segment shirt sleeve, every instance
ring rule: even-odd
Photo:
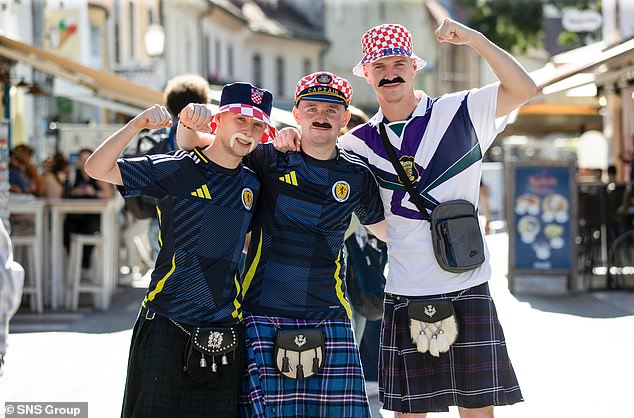
[[[366,176],[365,183],[366,187],[363,188],[364,192],[361,197],[359,204],[355,209],[355,213],[362,225],[371,225],[379,222],[385,219],[384,214],[384,210],[379,191],[378,185],[372,173],[368,171]]]
[[[150,196],[159,199],[168,194],[173,188],[176,180],[180,176],[174,176],[181,166],[180,160],[174,157],[173,153],[168,154],[158,154],[132,158],[122,158],[117,161],[121,174],[123,182],[123,187],[118,189],[124,197],[141,196]],[[184,151],[175,151],[179,153],[184,153]]]
[[[338,138],[337,143],[338,147],[343,150],[352,152],[356,154],[360,157],[367,162],[367,157],[368,153],[367,148],[364,141],[360,136],[356,136],[355,133],[356,132],[360,135],[361,130],[359,125],[352,130],[347,132],[343,135]]]
[[[271,161],[275,160],[277,152],[272,144],[260,144],[249,154],[243,157],[242,162],[243,164],[254,172],[260,177],[266,172],[267,167],[271,165]]]
[[[479,141],[484,152],[490,147],[498,133],[499,133],[505,128],[508,121],[508,115],[496,119],[497,103],[497,99],[500,83],[497,82],[480,88],[470,90],[467,103],[470,118],[476,132]]]

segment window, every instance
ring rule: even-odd
[[[378,5],[378,8],[379,20],[385,20],[386,18],[386,5],[384,1],[380,1]]]
[[[220,77],[221,71],[221,49],[220,40],[216,39],[214,47],[215,65],[215,72],[217,77]]]
[[[311,61],[309,58],[305,58],[303,62],[303,74],[308,75],[306,74],[311,74]]]
[[[234,74],[234,61],[233,46],[229,45],[227,49],[227,63],[228,67],[227,71],[228,73],[228,77],[233,80]]]
[[[129,57],[135,57],[135,47],[136,43],[135,38],[135,5],[133,0],[128,3],[128,17],[129,39]]]
[[[114,47],[115,61],[118,65],[121,61],[120,34],[120,28],[118,20],[116,20],[114,26]]]
[[[283,57],[276,57],[276,72],[277,90],[276,95],[281,98],[285,96],[285,71],[284,73],[285,68],[284,61]]]
[[[211,41],[209,35],[205,35],[203,38],[203,55],[202,59],[203,67],[203,73],[208,80],[211,75],[210,58],[210,53]]]
[[[96,68],[103,68],[103,61],[102,56],[103,52],[102,43],[102,37],[103,33],[101,28],[96,26],[90,25],[90,58],[89,62],[91,67]]]
[[[258,87],[262,87],[262,60],[260,55],[258,54],[254,54],[253,57],[253,78],[254,84]]]

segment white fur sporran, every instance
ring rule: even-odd
[[[458,334],[458,324],[453,305],[451,300],[426,300],[422,301],[409,301],[408,314],[410,318],[410,336],[418,351],[422,353],[429,352],[432,356],[439,357],[441,353],[449,351],[451,345],[457,340]]]

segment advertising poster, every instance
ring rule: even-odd
[[[573,166],[552,165],[546,162],[542,164],[536,162],[528,164],[512,164],[510,170],[511,192],[508,199],[509,261],[509,276],[516,273],[541,274],[561,274],[572,276],[576,268],[575,251],[576,221],[576,190]]]
[[[66,58],[79,62],[81,57],[80,40],[78,30],[79,26],[79,10],[71,9],[45,9],[44,43],[45,49]]]

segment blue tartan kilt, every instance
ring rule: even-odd
[[[240,397],[240,411],[242,417],[304,417],[352,417],[359,418],[370,417],[370,413],[358,348],[348,319],[324,320],[309,320],[289,319],[252,315],[245,312],[243,316],[246,336],[246,357],[247,371],[243,380],[243,388]],[[319,373],[303,380],[295,380],[282,376],[277,370],[273,362],[274,342],[277,329],[298,328],[313,328],[318,326],[322,329],[325,339],[325,353],[323,366]]]
[[[189,336],[167,318],[157,315],[151,320],[140,314],[134,326],[130,351],[122,414],[122,418],[180,418],[211,417],[233,418],[238,416],[238,397],[244,372],[244,345],[239,343],[235,357],[229,356],[229,366],[219,366],[219,375],[217,380],[205,383],[198,383],[192,380],[183,368],[185,363],[185,350]]]
[[[439,412],[448,411],[449,406],[458,406],[468,408],[513,404],[524,400],[507,352],[505,339],[487,283],[469,289],[453,302],[458,322],[459,336],[449,351],[434,358],[429,352],[419,353],[411,339],[409,327],[408,300],[453,299],[461,292],[421,297],[402,296],[386,294],[380,344],[379,369],[379,397],[387,410],[409,413]]]

